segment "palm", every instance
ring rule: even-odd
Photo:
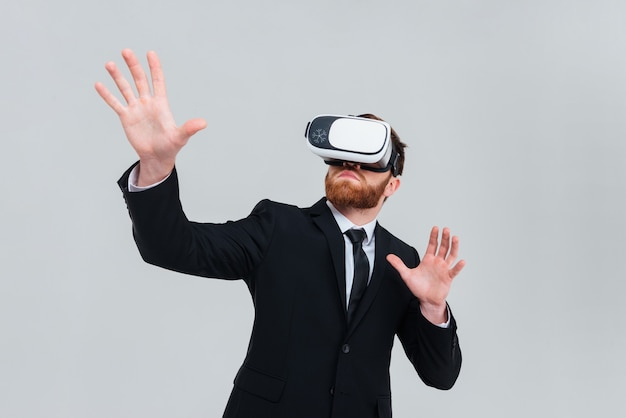
[[[432,255],[426,255],[421,262],[419,266],[412,271],[411,274],[406,277],[405,282],[414,295],[420,299],[432,303],[445,300],[448,294],[452,280],[449,274],[449,267],[446,262]]]
[[[134,149],[140,157],[156,157],[165,158],[177,152],[186,142],[186,138],[182,138],[171,112],[166,98],[160,97],[152,97],[148,98],[141,98],[128,105],[126,112],[119,115],[126,135]]]

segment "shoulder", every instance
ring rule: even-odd
[[[408,265],[416,266],[420,261],[419,255],[416,249],[388,231],[388,230],[378,223],[376,227],[377,246],[380,243],[386,246],[388,252],[398,255]]]
[[[248,218],[255,218],[261,222],[271,224],[273,228],[289,230],[304,230],[314,225],[318,228],[322,229],[336,227],[336,223],[326,202],[325,198],[321,198],[311,206],[307,207],[302,207],[292,204],[279,202],[268,199],[261,200],[253,209]]]
[[[324,199],[320,199],[317,203],[309,207],[300,207],[296,205],[275,201],[268,199],[263,199],[257,203],[252,212],[252,214],[265,213],[277,213],[279,214],[296,216],[325,210],[329,210],[327,206],[324,204]]]
[[[404,249],[402,250],[414,251],[414,248],[390,232],[384,227],[379,223],[377,223],[376,228],[376,233],[380,236],[385,238],[389,240],[391,244],[398,247]]]

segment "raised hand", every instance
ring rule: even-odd
[[[174,167],[176,156],[192,135],[205,128],[207,124],[204,119],[192,119],[177,127],[168,103],[163,73],[159,59],[156,53],[152,51],[148,52],[147,57],[152,82],[151,83],[134,53],[129,49],[123,49],[122,55],[130,71],[137,91],[137,96],[131,85],[124,77],[114,62],[108,62],[105,67],[117,86],[126,103],[121,102],[100,82],[95,84],[96,91],[119,116],[127,138],[139,157],[140,163],[138,186],[146,186],[157,182],[168,176]]]
[[[412,269],[407,267],[400,258],[392,254],[387,255],[388,262],[397,270],[411,292],[419,299],[422,312],[427,319],[434,323],[441,323],[446,322],[446,300],[453,280],[466,264],[462,259],[455,264],[458,254],[459,240],[457,236],[452,237],[448,228],[443,229],[441,241],[439,245],[439,229],[435,226],[431,231],[426,253],[418,266]]]

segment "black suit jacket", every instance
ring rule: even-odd
[[[264,200],[260,202],[247,218],[222,224],[188,222],[180,204],[176,171],[158,187],[138,193],[128,193],[127,186],[129,169],[119,181],[132,219],[134,237],[144,261],[172,270],[212,278],[243,279],[248,287],[255,307],[255,319],[246,357],[234,381],[234,385],[224,417],[308,418],[335,417],[348,418],[391,417],[391,401],[389,367],[394,335],[398,336],[408,357],[425,384],[445,390],[453,385],[460,371],[461,359],[454,317],[447,330],[433,325],[421,315],[418,302],[385,257],[389,253],[398,254],[410,268],[419,264],[418,253],[379,225],[375,227],[376,253],[372,278],[351,324],[346,321],[344,242],[342,235],[324,199],[305,209]]]

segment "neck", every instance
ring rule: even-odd
[[[348,206],[341,206],[333,204],[336,209],[356,226],[361,226],[366,224],[374,220],[377,216],[380,211],[382,206],[382,202],[376,206],[372,208],[365,209],[361,209]]]

